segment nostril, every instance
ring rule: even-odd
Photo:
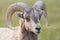
[[[39,31],[40,31],[41,28],[35,28]]]

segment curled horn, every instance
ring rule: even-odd
[[[45,21],[47,26],[48,26],[48,22],[47,13],[46,7],[44,2],[40,0],[37,0],[33,6],[33,9],[37,11],[39,13],[40,19],[42,15],[44,15]]]
[[[13,13],[17,11],[24,12],[23,10],[26,10],[26,12],[30,11],[31,8],[26,4],[21,2],[17,2],[19,3],[15,3],[9,6],[7,10],[7,24],[9,28],[14,29],[16,29],[12,26],[11,21],[11,20]]]

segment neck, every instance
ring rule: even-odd
[[[35,34],[32,32],[27,31],[24,27],[24,30],[22,30],[22,40],[37,40],[38,39],[36,34]]]
[[[20,23],[22,35],[21,37],[22,39],[20,40],[38,40],[38,39],[37,35],[32,32],[29,31],[25,29],[24,20],[20,20]]]

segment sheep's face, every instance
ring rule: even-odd
[[[23,16],[25,27],[26,30],[30,32],[32,32],[36,34],[39,33],[41,28],[39,19],[39,15],[38,14],[33,12],[34,11],[32,11],[28,13],[24,12]]]

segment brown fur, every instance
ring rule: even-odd
[[[24,30],[22,30],[22,35],[23,33],[22,37],[22,40],[37,40],[37,35],[32,32],[30,32],[24,28]]]
[[[27,28],[25,24],[25,22],[26,22],[24,18],[20,18],[19,26],[18,29],[13,33],[16,34],[17,36],[14,35],[14,40],[38,40],[38,37],[37,34],[34,33],[36,30],[34,32],[32,30],[31,31],[29,29],[26,29]],[[9,27],[12,29],[13,29],[11,25],[11,17],[12,17],[13,13],[17,11],[24,12],[26,11],[26,13],[29,13],[30,12],[31,13],[31,10],[30,10],[31,8],[29,6],[26,5],[26,6],[22,7],[24,5],[24,3],[21,3],[21,5],[19,3],[11,5],[10,7],[7,9],[7,22],[8,22],[7,24],[8,24]],[[33,27],[35,24],[33,21],[34,25],[33,26],[30,26],[30,25],[28,27],[30,28],[30,27]],[[27,14],[27,15],[23,15],[29,17],[29,15]],[[28,7],[26,8],[26,7]],[[24,11],[24,10],[26,10]],[[19,27],[21,27],[19,28]],[[22,31],[20,32],[20,31]],[[22,5],[22,6],[21,5]],[[25,8],[25,9],[24,9]],[[28,24],[28,23],[27,23]],[[36,26],[37,27],[37,26]],[[21,29],[20,28],[21,28]],[[32,28],[31,28],[32,29]],[[35,29],[35,28],[34,28]],[[11,39],[10,40],[11,40]],[[12,40],[13,40],[13,39]]]
[[[20,23],[19,22],[21,29],[22,27],[21,31],[22,29],[22,39],[20,40],[38,40],[37,34],[32,33],[34,32],[30,32],[30,31],[25,29],[24,24],[24,19],[21,18]]]

